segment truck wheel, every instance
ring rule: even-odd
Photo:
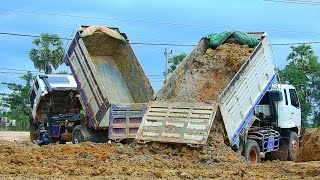
[[[74,144],[78,144],[82,142],[84,142],[84,137],[81,130],[81,125],[77,125],[73,130],[72,135],[72,143]]]
[[[249,138],[244,146],[242,153],[242,156],[244,156],[246,160],[254,164],[257,163],[259,163],[261,159],[260,154],[260,148],[257,142],[253,140],[250,139]]]
[[[293,161],[297,159],[297,157],[299,149],[299,139],[297,133],[296,133],[292,131],[291,130],[289,135],[288,152],[288,159],[289,161]]]

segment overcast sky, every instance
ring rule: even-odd
[[[54,33],[62,37],[69,37],[81,25],[98,25],[119,27],[121,31],[126,33],[131,42],[160,43],[189,44],[196,44],[202,37],[214,32],[220,32],[225,30],[258,31],[266,31],[272,43],[284,43],[299,42],[320,41],[320,5],[279,3],[261,0],[227,0],[221,1],[215,0],[203,0],[193,1],[189,0],[153,1],[147,0],[143,1],[101,0],[90,1],[78,0],[59,1],[27,0],[2,1],[0,9],[0,33],[4,32],[37,35],[41,33]],[[0,82],[23,82],[19,78],[25,71],[9,71],[8,68],[34,71],[33,65],[28,56],[29,50],[34,47],[32,43],[33,38],[4,35],[0,35]],[[132,46],[147,75],[160,75],[164,71],[165,61],[163,53],[165,48],[172,50],[174,54],[191,51],[193,47],[181,47],[132,45]],[[286,64],[286,57],[290,52],[290,46],[273,46],[277,67],[284,68]],[[162,77],[150,76],[155,91],[161,86]],[[320,44],[312,44],[316,54],[320,56]],[[0,92],[7,92],[5,86],[0,85]],[[69,68],[63,65],[59,70],[65,70]],[[64,41],[67,46],[68,41]],[[72,15],[72,17],[64,15]]]

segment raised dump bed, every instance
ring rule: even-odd
[[[77,32],[69,48],[66,58],[66,63],[70,68],[77,82],[81,101],[87,112],[87,122],[89,127],[98,130],[112,128],[117,126],[110,126],[110,124],[115,124],[114,118],[119,115],[113,115],[115,110],[120,111],[122,109],[127,113],[122,115],[127,117],[127,123],[123,123],[122,131],[118,125],[116,130],[109,129],[109,138],[120,139],[131,137],[135,135],[130,127],[131,117],[137,131],[137,118],[141,120],[147,104],[152,97],[154,92],[149,81],[132,49],[125,34],[120,32],[118,28],[110,28],[99,26],[81,26]],[[118,132],[117,136],[111,133],[116,131]],[[121,136],[118,134],[124,132]]]
[[[156,141],[182,143],[197,145],[206,143],[214,118],[219,119],[215,114],[221,115],[224,123],[228,138],[231,145],[239,145],[239,136],[243,129],[248,127],[253,116],[254,109],[276,78],[274,67],[270,51],[269,43],[266,34],[261,31],[256,33],[247,33],[257,39],[257,43],[253,45],[247,43],[239,42],[236,37],[230,36],[221,40],[220,44],[214,46],[208,37],[202,38],[194,49],[184,60],[155,95],[154,102],[150,103],[136,138],[142,141]],[[175,120],[185,125],[183,127],[175,126],[176,137],[179,133],[181,138],[165,138],[167,132],[171,132],[173,128],[168,128],[165,123],[159,124],[169,118],[170,106],[181,107],[188,109],[197,108],[195,102],[207,102],[210,111],[208,119],[198,119],[197,123],[203,125],[204,129],[200,129],[194,128],[186,137],[184,128],[193,123],[191,116],[187,118]],[[150,118],[154,114],[153,109],[160,104],[166,104],[167,112],[160,118]],[[207,133],[201,138],[196,138],[200,132],[204,131]],[[221,110],[218,114],[216,110]]]

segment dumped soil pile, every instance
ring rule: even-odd
[[[199,57],[193,59],[193,60],[189,66],[189,69],[185,70],[185,74],[182,79],[176,80],[178,81],[175,86],[176,87],[171,98],[166,100],[174,101],[191,102],[210,100],[217,100],[218,96],[224,89],[232,79],[239,70],[243,64],[248,58],[251,54],[254,48],[250,48],[246,45],[243,45],[226,43],[219,46],[215,49],[208,48],[205,54]]]
[[[312,131],[306,132],[306,133],[303,138],[303,141],[302,146],[300,149],[300,150],[297,161],[299,162],[314,161],[320,161],[320,128]]]
[[[114,178],[118,179],[131,178],[140,179],[170,178],[192,179],[201,178],[240,179],[265,178],[272,179],[276,178],[289,179],[296,179],[307,178],[311,179],[320,177],[320,163],[316,162],[305,163],[283,162],[276,161],[263,164],[254,165],[250,165],[244,162],[230,161],[229,157],[207,158],[200,156],[212,152],[213,156],[215,149],[211,150],[210,146],[201,150],[182,146],[172,146],[169,144],[159,144],[155,143],[142,145],[135,144],[125,145],[118,143],[114,143],[100,144],[88,142],[76,145],[68,144],[64,145],[56,144],[40,147],[29,142],[18,142],[0,141],[0,178],[10,179],[17,178],[47,178],[51,179],[64,178],[71,179],[75,178],[80,179],[84,179],[93,178],[97,179]]]

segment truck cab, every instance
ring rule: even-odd
[[[80,113],[81,105],[77,96],[77,85],[72,75],[58,74],[49,74],[45,75],[40,75],[36,76],[34,83],[30,90],[29,100],[29,104],[31,113],[32,120],[30,123],[30,137],[31,141],[37,140],[37,135],[38,129],[40,125],[45,127],[49,135],[51,143],[52,142],[60,141],[58,142],[63,143],[70,141],[73,128],[78,124],[80,124],[81,118]]]
[[[300,105],[296,89],[293,86],[284,84],[277,84],[279,85],[274,85],[268,90],[259,103],[255,108],[254,114],[257,118],[249,130],[248,135],[248,139],[255,140],[259,145],[260,151],[266,153],[265,155],[267,159],[271,159],[294,160],[296,159],[299,147],[299,138],[301,130],[301,112]],[[263,136],[259,136],[259,134],[263,134]]]

